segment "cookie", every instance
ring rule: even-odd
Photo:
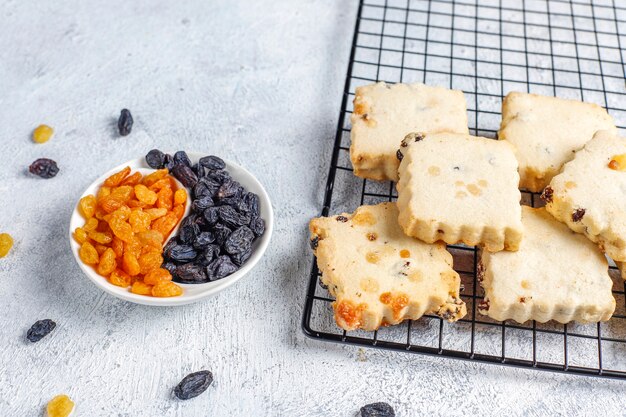
[[[586,236],[601,247],[612,260],[626,262],[626,139],[606,131],[600,131],[580,150],[576,152],[573,160],[565,164],[561,173],[555,176],[541,196],[546,202],[546,208],[556,219],[567,224],[571,229]]]
[[[613,119],[604,108],[592,103],[526,93],[512,92],[505,97],[502,107],[502,121],[497,137],[514,145],[519,164],[520,178],[520,187],[533,192],[541,192],[550,181],[560,170],[563,164],[571,160],[575,152],[591,139],[596,131],[603,130],[617,131]]]
[[[405,235],[397,223],[398,212],[395,203],[382,203],[374,206],[361,206],[353,213],[312,219],[310,223],[311,245],[317,257],[318,266],[322,273],[322,281],[336,300],[333,304],[337,325],[346,330],[374,330],[383,325],[397,324],[406,319],[417,319],[426,314],[435,314],[449,321],[455,321],[466,315],[466,305],[460,298],[460,277],[452,268],[452,257],[443,244],[426,244]]]
[[[521,211],[520,204],[521,195],[518,189],[519,176],[517,170],[517,162],[512,148],[507,142],[452,133],[421,134],[415,133],[407,136],[402,142],[397,154],[400,159],[398,190],[399,223],[406,234],[430,243],[441,240],[449,244],[462,243],[472,246],[482,245],[489,251],[516,250],[522,238]]]
[[[462,91],[430,86],[422,84],[388,84],[381,82],[356,88],[353,112],[351,116],[351,137],[350,156],[355,176],[376,180],[387,180],[398,181],[398,161],[395,155],[400,142],[408,133],[416,131],[429,132],[447,131],[461,133],[469,133],[465,98]]]
[[[535,320],[542,323],[553,320],[563,323],[574,321],[584,323],[606,321],[612,316],[616,303],[612,293],[612,282],[608,270],[608,262],[600,250],[591,242],[583,236],[574,232],[553,218],[544,208],[536,209],[524,206],[522,210],[522,221],[524,228],[524,238],[517,252],[501,252],[495,253],[483,252],[478,270],[478,279],[485,291],[485,298],[478,308],[479,312],[499,321],[510,319],[523,323],[529,320]]]

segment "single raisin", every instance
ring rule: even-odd
[[[7,233],[1,233],[0,236],[0,258],[2,258],[6,256],[9,252],[12,247],[14,242],[12,237]]]
[[[168,269],[161,268],[156,268],[147,273],[144,277],[143,280],[144,283],[150,285],[156,285],[161,282],[170,281],[172,280],[172,276]]]
[[[221,279],[237,271],[238,268],[231,260],[227,255],[222,255],[213,261],[207,266],[206,271],[207,276],[210,281]]]
[[[130,174],[131,170],[132,169],[128,166],[127,166],[118,172],[113,174],[107,178],[104,182],[104,186],[111,187],[115,187],[119,186],[124,179]]]
[[[176,164],[175,163],[173,156],[169,154],[165,154],[163,168],[167,168],[170,172]]]
[[[193,240],[192,244],[195,249],[202,249],[207,247],[207,246],[215,241],[215,237],[214,234],[208,231],[204,231],[197,234]]]
[[[336,217],[336,219],[338,222],[342,222],[344,223],[348,221],[348,218],[342,215],[340,215]]]
[[[58,395],[53,398],[49,401],[47,405],[46,410],[47,417],[69,417],[74,409],[75,404],[68,396],[63,394],[64,395]]]
[[[160,169],[164,168],[165,160],[165,154],[161,151],[157,149],[153,149],[147,153],[145,157],[146,162],[151,168],[156,169]]]
[[[233,207],[229,206],[220,206],[218,211],[221,222],[227,226],[231,228],[236,228],[240,226],[247,225],[250,223],[250,217],[246,215],[243,215],[237,212]]]
[[[216,238],[216,241],[220,246],[223,245],[228,237],[232,232],[232,230],[228,227],[220,223],[216,223],[213,228],[213,232]]]
[[[130,291],[133,293],[141,295],[151,295],[153,286],[145,283],[141,281],[135,281],[132,285]]]
[[[180,282],[189,283],[202,283],[207,281],[207,277],[203,267],[192,263],[189,263],[177,266],[175,274],[176,278],[176,281]]]
[[[572,214],[572,221],[575,222],[579,222],[584,216],[586,212],[586,209],[580,208],[578,209],[576,209]]]
[[[219,245],[214,244],[210,244],[205,248],[203,252],[199,254],[195,261],[196,264],[205,267],[209,265],[213,260],[219,256],[221,250]]]
[[[252,248],[240,253],[232,255],[230,255],[230,257],[234,264],[240,267],[241,265],[242,267],[243,263],[249,259],[252,253]]]
[[[166,256],[170,259],[179,262],[187,262],[192,261],[197,257],[197,253],[192,246],[188,245],[175,245],[168,249]]]
[[[543,191],[541,195],[541,199],[545,201],[547,203],[551,203],[553,199],[553,194],[554,192],[552,188],[548,186]]]
[[[259,217],[260,213],[260,201],[258,195],[248,192],[243,195],[239,203],[236,208],[241,212],[247,214],[252,218]]]
[[[224,244],[224,249],[228,254],[233,255],[240,254],[249,251],[251,247],[252,243],[254,239],[254,233],[246,226],[242,226],[237,229],[230,234],[226,240]]]
[[[255,236],[259,237],[263,235],[265,230],[265,221],[261,218],[256,218],[251,221],[251,222],[249,226],[252,231],[254,232]]]
[[[196,238],[196,236],[200,233],[200,229],[198,225],[192,224],[181,227],[178,237],[179,242],[183,244],[192,244]]]
[[[242,192],[242,188],[238,182],[236,181],[227,180],[221,185],[216,194],[216,198],[219,200],[226,198],[233,197]]]
[[[197,199],[205,197],[211,197],[216,194],[220,187],[219,183],[209,178],[204,177],[199,179],[197,184],[194,186],[193,193],[194,197]]]
[[[29,341],[34,343],[39,341],[46,336],[55,329],[56,323],[49,319],[45,319],[36,321],[27,332],[27,338]]]
[[[174,194],[174,205],[181,205],[186,203],[187,199],[187,192],[186,190],[181,188],[181,189],[176,190]]]
[[[402,160],[404,156],[402,152],[401,152],[399,148],[396,153],[396,156],[399,161],[403,161]]]
[[[212,170],[221,170],[225,168],[225,162],[220,158],[216,156],[210,155],[212,156],[208,156],[201,158],[200,157],[199,164],[202,165],[202,166]]]
[[[213,225],[217,223],[219,219],[219,207],[209,207],[203,212],[203,216],[206,221],[209,225]]]
[[[385,402],[378,402],[365,405],[360,410],[360,417],[395,417],[395,412],[392,406]]]
[[[192,165],[190,160],[188,156],[185,151],[179,151],[175,153],[173,157],[175,165],[184,165],[190,168],[191,168]]]
[[[122,109],[117,123],[120,136],[126,136],[131,133],[134,121],[132,115],[128,109]]]
[[[153,286],[152,291],[152,295],[156,297],[173,297],[181,295],[183,292],[182,288],[176,284],[170,281],[163,281]]]
[[[222,184],[228,180],[232,179],[230,175],[227,171],[223,170],[212,170],[205,176],[219,183],[220,184]]]
[[[79,207],[82,215],[87,219],[92,218],[95,214],[96,209],[97,205],[96,198],[94,195],[88,195],[81,198],[79,202]]]
[[[53,128],[49,126],[42,124],[37,127],[33,132],[33,142],[41,144],[47,142],[52,136],[54,132]]]
[[[181,164],[175,166],[172,170],[172,174],[186,187],[191,188],[197,183],[198,179],[197,175],[193,171],[190,167],[186,165]]]
[[[206,391],[213,381],[213,376],[211,372],[207,370],[204,370],[192,373],[183,378],[179,384],[174,389],[174,393],[176,397],[182,400],[187,400],[196,397]]]
[[[192,202],[192,210],[197,213],[201,213],[208,208],[214,206],[214,203],[211,197],[207,195],[207,196],[202,197],[197,199]]]
[[[45,179],[47,179],[55,177],[59,171],[59,169],[55,161],[45,158],[41,158],[36,160],[30,165],[29,170],[31,173]]]

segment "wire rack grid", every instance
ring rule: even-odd
[[[499,127],[502,98],[510,91],[522,91],[594,102],[608,109],[623,135],[626,128],[626,87],[624,78],[626,49],[626,6],[615,0],[361,0],[359,4],[341,110],[321,215],[351,211],[358,206],[396,200],[394,184],[364,180],[353,176],[349,158],[350,116],[355,87],[379,81],[393,82],[420,82],[463,90],[466,96],[471,134],[494,138]],[[462,297],[468,308],[467,316],[456,323],[448,323],[434,315],[373,331],[343,331],[334,324],[330,295],[318,283],[320,275],[314,260],[307,289],[302,324],[306,336],[327,341],[544,370],[626,379],[626,320],[625,285],[613,265],[611,269],[617,306],[613,318],[608,322],[588,325],[574,324],[497,322],[476,312],[484,293],[476,281],[477,248],[450,244],[455,268],[462,278]],[[542,203],[536,194],[522,191],[522,204],[537,206]]]

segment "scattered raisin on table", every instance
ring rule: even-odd
[[[1,233],[0,236],[0,258],[2,258],[6,256],[9,252],[12,247],[14,242],[12,236],[7,233]]]
[[[174,393],[178,399],[187,400],[196,397],[206,391],[213,381],[213,376],[211,372],[207,370],[204,370],[192,373],[183,378],[179,384],[174,388]]]
[[[128,109],[122,109],[118,121],[118,128],[120,136],[126,136],[130,134],[133,126],[134,121],[132,115]]]
[[[42,124],[37,127],[33,132],[33,142],[41,144],[47,142],[52,136],[54,132],[53,128],[49,126]]]
[[[365,405],[360,410],[360,417],[395,417],[395,412],[392,406],[385,402],[378,402]]]
[[[68,396],[63,394],[64,395],[58,395],[48,402],[46,409],[47,415],[49,417],[68,417],[72,412],[74,408],[75,404]]]
[[[56,326],[55,322],[49,319],[43,319],[45,320],[40,320],[34,323],[28,331],[27,334],[27,338],[29,341],[34,343],[39,341],[53,331]]]
[[[56,176],[59,171],[59,169],[55,161],[47,158],[41,158],[34,161],[29,167],[29,171],[33,174],[46,179],[52,178]]]

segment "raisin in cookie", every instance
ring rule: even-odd
[[[511,91],[505,98],[502,107],[502,120],[498,136],[500,140],[505,140],[514,145],[519,163],[520,179],[520,187],[535,192],[541,192],[561,169],[562,165],[572,159],[575,151],[579,149],[592,138],[597,130],[610,130],[616,132],[614,121],[605,109],[595,104],[560,98]]]
[[[414,133],[404,139],[397,154],[401,161],[399,171],[400,179],[397,185],[398,194],[399,222],[406,234],[430,243],[441,240],[449,244],[464,243],[471,246],[482,245],[489,251],[516,250],[522,238],[521,209],[519,204],[521,196],[518,186],[519,179],[516,160],[512,148],[507,142],[472,136],[448,133],[424,134]]]
[[[532,319],[542,323],[553,319],[563,324],[574,321],[583,323],[605,321],[611,317],[615,308],[615,300],[612,294],[612,281],[608,272],[608,262],[600,250],[585,237],[572,231],[552,217],[544,208],[536,209],[524,206],[522,210],[522,221],[524,228],[524,238],[517,252],[506,252],[490,253],[486,251],[482,252],[478,278],[485,291],[485,299],[478,308],[479,312],[499,321],[510,319],[522,323]]]
[[[565,164],[561,173],[554,177],[542,196],[546,203],[547,210],[557,219],[567,224],[572,230],[583,234],[596,243],[615,261],[626,262],[626,139],[606,131],[599,131],[581,150],[577,151],[573,160]]]
[[[466,305],[459,297],[460,277],[452,268],[452,257],[443,244],[426,244],[405,235],[397,224],[398,211],[395,203],[383,203],[373,206],[361,206],[352,214],[315,218],[310,221],[311,243],[317,257],[318,266],[322,273],[322,280],[336,300],[333,304],[337,325],[346,330],[376,330],[380,325],[396,324],[406,319],[417,319],[426,314],[436,314],[449,321],[455,321],[466,315]]]
[[[395,156],[399,144],[406,134],[416,131],[429,132],[447,131],[461,133],[469,133],[465,99],[462,91],[416,84],[388,84],[381,82],[356,88],[352,118],[350,155],[355,176],[376,180],[387,180],[398,181],[398,161]]]

